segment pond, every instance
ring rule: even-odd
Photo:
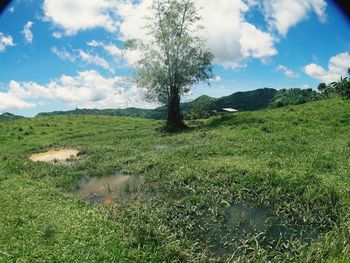
[[[278,250],[282,251],[287,247],[289,242],[308,243],[319,235],[318,229],[305,224],[298,224],[288,223],[286,219],[279,216],[270,209],[263,206],[255,206],[245,202],[230,205],[219,218],[213,218],[209,217],[202,221],[202,226],[205,233],[203,237],[209,248],[213,253],[221,255],[226,254],[230,254],[234,251],[244,253],[248,253],[251,247],[258,245],[263,248]]]
[[[124,175],[118,172],[114,176],[98,177],[90,177],[82,178],[79,183],[79,188],[76,194],[83,199],[91,203],[111,204],[119,202],[126,202],[131,201],[136,199],[140,193],[145,183],[144,176],[136,176]]]

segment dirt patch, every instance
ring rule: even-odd
[[[37,162],[58,163],[61,164],[65,164],[69,163],[76,158],[80,150],[71,148],[73,149],[65,148],[67,149],[60,149],[50,150],[46,152],[33,154],[28,158],[32,161]]]
[[[132,176],[116,173],[116,175],[99,178],[94,177],[84,178],[79,182],[79,188],[76,194],[80,197],[87,201],[92,203],[111,204],[118,202],[127,202],[136,199],[139,195],[144,185],[145,181],[143,176]]]

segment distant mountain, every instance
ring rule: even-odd
[[[239,111],[251,111],[263,109],[268,108],[278,92],[277,90],[269,88],[264,88],[251,91],[241,92],[237,92],[230,95],[222,97],[217,99],[206,96],[202,96],[193,101],[188,103],[184,103],[182,106],[184,113],[193,117],[200,117],[198,118],[206,117],[212,114],[213,111],[219,111],[224,108],[233,108]]]
[[[259,89],[250,91],[234,93],[228,96],[222,97],[216,100],[215,105],[215,109],[230,108],[234,108],[240,111],[250,111],[263,109],[268,107],[276,95],[278,91],[275,89],[268,88]]]
[[[5,121],[17,119],[21,119],[25,117],[17,115],[16,115],[6,112],[7,113],[0,114],[0,121]]]
[[[213,114],[213,111],[218,111],[224,108],[234,108],[240,111],[249,111],[267,108],[273,100],[277,93],[277,90],[269,88],[264,88],[251,91],[233,93],[233,94],[219,98],[213,98],[205,95],[201,96],[196,99],[189,102],[181,103],[181,108],[186,119],[199,118],[207,117]],[[99,115],[122,116],[129,116],[153,119],[166,119],[167,115],[167,110],[165,106],[162,106],[155,109],[125,108],[127,109],[105,109],[101,110],[95,109],[79,109],[68,111],[58,111],[46,113],[40,113],[36,116],[68,115]]]

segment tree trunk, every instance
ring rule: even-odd
[[[167,125],[167,129],[170,131],[177,131],[183,129],[185,126],[183,121],[183,117],[181,113],[180,106],[180,96],[176,88],[171,88],[171,93],[168,99],[168,112]]]

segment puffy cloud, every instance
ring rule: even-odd
[[[226,67],[230,67],[234,68],[240,66],[242,61],[251,57],[262,59],[276,55],[277,51],[274,45],[274,38],[269,32],[265,32],[259,29],[245,20],[244,15],[249,9],[253,5],[253,1],[233,0],[220,0],[216,1],[202,0],[194,0],[203,19],[202,23],[205,27],[204,36],[208,41],[208,46],[213,52],[216,58],[216,62]],[[57,0],[45,0],[44,5],[45,18],[64,30],[64,34],[69,35],[76,34],[78,31],[92,28],[101,27],[111,32],[119,31],[119,36],[121,40],[136,38],[145,40],[149,39],[143,26],[146,24],[145,17],[150,15],[151,0],[129,1],[94,0],[90,1],[78,0],[79,1]],[[113,45],[107,45],[97,41],[92,41],[88,44],[102,47],[110,54],[117,57],[121,57],[122,53],[120,49]],[[127,62],[132,65],[140,58],[140,53],[136,51],[128,51],[123,55]],[[54,37],[62,37],[58,32],[54,32]]]
[[[93,40],[89,42],[87,42],[88,47],[89,46],[96,47],[102,47],[106,52],[112,56],[117,58],[121,58],[123,55],[123,51],[116,46],[117,45],[110,44],[106,44],[100,41]]]
[[[7,47],[9,46],[13,46],[16,44],[14,44],[12,36],[8,35],[10,36],[5,36],[1,31],[0,34],[0,53],[4,52]]]
[[[203,37],[207,39],[207,45],[212,51],[215,56],[215,62],[227,68],[235,68],[244,66],[251,57],[265,61],[278,53],[275,45],[280,35],[285,35],[290,28],[306,18],[312,12],[316,13],[321,21],[325,21],[326,0],[268,0],[264,1],[256,0],[194,0],[202,19],[201,23],[204,27]],[[79,31],[98,27],[103,28],[110,32],[117,33],[119,38],[123,41],[134,38],[141,39],[147,41],[149,37],[144,27],[146,23],[145,17],[150,16],[152,0],[92,0],[88,1],[82,0],[71,1],[67,0],[44,0],[44,11],[46,19],[62,29],[64,35],[73,35]],[[254,9],[262,12],[270,29],[266,31],[247,21],[246,15]],[[89,44],[101,47],[115,57],[121,57],[121,50],[114,45],[91,41]],[[123,53],[125,61],[132,65],[140,58],[140,53],[136,51]],[[61,37],[62,33],[54,32],[54,37]]]
[[[28,21],[24,27],[23,31],[22,32],[23,35],[25,39],[28,43],[32,43],[33,37],[33,35],[31,31],[31,28],[33,24],[33,22],[29,21]]]
[[[52,33],[52,35],[53,37],[58,39],[62,37],[64,35],[60,32],[56,31]]]
[[[103,28],[110,32],[114,32],[117,30],[119,23],[115,11],[115,6],[120,1],[106,0],[88,0],[90,1],[82,0],[45,0],[43,7],[44,15],[45,15],[44,19],[51,22],[58,27],[62,29],[65,35],[73,35],[80,31],[98,27]]]
[[[79,55],[80,59],[88,64],[92,64],[97,65],[107,70],[112,71],[114,70],[112,68],[106,60],[98,55],[93,55],[82,50],[79,50]]]
[[[293,71],[282,65],[278,65],[276,69],[278,71],[282,72],[286,77],[291,78],[295,78],[299,77],[299,74]]]
[[[67,49],[64,48],[60,49],[56,47],[52,47],[51,50],[54,54],[58,56],[60,59],[69,61],[74,62],[76,60],[76,56],[71,53],[65,50]]]
[[[0,92],[0,114],[5,112],[18,109],[21,109],[33,107],[36,105],[33,103],[27,102],[10,94],[4,92]]]
[[[90,64],[99,66],[103,68],[112,72],[114,72],[114,70],[112,66],[103,58],[98,55],[95,55],[85,51],[81,50],[74,50],[70,52],[68,51],[64,48],[60,49],[56,47],[52,47],[51,50],[54,54],[58,56],[60,59],[69,61],[74,62],[78,59],[83,62],[87,64]]]
[[[13,6],[8,9],[8,10],[10,13],[14,13],[15,9]]]
[[[120,36],[122,40],[126,40],[136,38],[144,40],[148,38],[146,31],[143,27],[146,23],[146,17],[150,16],[150,9],[153,1],[147,0],[142,0],[136,3],[132,3],[131,1],[126,1],[118,5],[118,14],[122,17],[122,21],[123,21],[120,25]]]
[[[274,46],[274,41],[273,37],[269,34],[258,29],[253,25],[249,23],[245,22],[241,24],[241,36],[239,41],[241,45],[241,49],[243,57],[264,58],[273,56],[277,54],[277,50]]]
[[[45,101],[58,101],[66,103],[72,107],[87,108],[111,108],[138,107],[149,108],[156,105],[145,102],[144,98],[145,90],[138,88],[127,80],[120,77],[105,78],[98,72],[93,69],[88,71],[78,72],[77,76],[72,76],[62,75],[61,77],[50,82],[46,85],[40,85],[34,82],[21,82],[11,81],[8,86],[8,91],[5,93],[0,93],[0,101],[5,100],[12,101],[12,105],[0,103],[0,110],[4,111],[10,109],[15,109],[35,106],[41,104]],[[36,102],[27,102],[28,99]]]
[[[328,64],[328,70],[324,69],[323,67],[316,64],[312,63],[304,67],[304,72],[311,77],[316,79],[319,81],[327,83],[338,81],[341,76],[346,76],[347,74],[348,68],[350,68],[350,56],[348,52],[343,52],[345,53],[340,53],[335,56],[331,57]]]
[[[309,12],[315,12],[318,16],[321,21],[322,22],[326,20],[326,10],[327,4],[325,0],[277,0],[264,0],[263,3],[265,19],[268,23],[272,29],[276,29],[280,35],[286,35],[289,29],[294,26],[301,21],[306,19]]]

